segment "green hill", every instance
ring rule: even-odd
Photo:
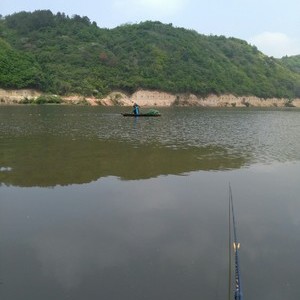
[[[291,71],[296,72],[300,74],[300,55],[295,55],[297,56],[293,56],[287,57],[287,56],[282,58],[281,60],[283,64],[284,65],[290,69]]]
[[[92,95],[100,97],[116,89],[131,93],[140,88],[165,91],[175,93],[192,93],[203,96],[213,93],[218,94],[252,95],[260,97],[300,97],[300,75],[295,68],[291,68],[285,61],[266,56],[254,47],[239,39],[220,36],[205,36],[194,31],[174,27],[170,24],[149,21],[131,25],[125,25],[112,29],[99,28],[86,17],[74,16],[70,18],[62,13],[54,14],[48,10],[31,12],[22,12],[7,16],[0,20],[0,61],[5,67],[0,69],[0,87],[8,88],[35,87],[45,92],[60,94],[78,93],[84,95]]]

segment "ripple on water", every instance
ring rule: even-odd
[[[50,135],[80,139],[84,138],[105,140],[110,139],[130,142],[136,145],[154,143],[165,147],[176,148],[217,146],[226,149],[228,155],[250,157],[252,162],[286,161],[293,160],[300,160],[300,110],[264,109],[211,109],[189,108],[168,108],[160,109],[163,117],[157,118],[123,118],[120,113],[126,108],[56,107],[32,107],[17,107],[1,108],[0,113],[1,124],[0,131],[0,137],[8,137]]]

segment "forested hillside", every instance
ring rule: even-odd
[[[297,56],[284,57],[281,59],[282,63],[286,66],[291,70],[300,74],[300,55],[295,55]]]
[[[22,12],[0,18],[0,88],[36,88],[46,92],[64,95],[72,93],[101,97],[116,89],[131,93],[141,88],[177,93],[193,93],[200,96],[231,93],[235,95],[252,95],[260,97],[300,97],[300,80],[299,67],[292,66],[284,60],[279,60],[265,55],[242,40],[220,36],[205,36],[194,31],[174,27],[170,24],[150,21],[132,25],[126,24],[113,29],[99,28],[95,22],[91,23],[88,17],[81,17],[77,15],[70,17],[62,13],[54,14],[48,10],[31,12]]]

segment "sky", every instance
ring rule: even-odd
[[[95,21],[100,28],[112,28],[127,23],[137,23],[148,20],[157,21],[179,27],[196,30],[199,34],[212,35],[223,35],[227,37],[233,37],[242,39],[255,46],[266,55],[278,58],[285,56],[300,55],[300,0],[87,0],[83,1],[71,0],[0,0],[0,15],[5,16],[16,12],[49,9],[54,13],[63,12],[70,17],[75,14],[88,17],[91,21]]]

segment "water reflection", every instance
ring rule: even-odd
[[[124,180],[132,180],[148,178],[171,174],[182,174],[197,170],[215,170],[239,168],[247,162],[246,157],[237,157],[229,154],[227,150],[216,146],[176,148],[171,148],[157,144],[131,144],[127,142],[120,142],[111,140],[87,139],[74,139],[51,136],[35,137],[16,137],[12,142],[8,140],[2,144],[1,150],[2,154],[0,164],[6,166],[0,174],[0,182],[10,185],[23,186],[47,186],[64,185],[76,183],[85,183],[109,176],[117,176]]]
[[[300,161],[300,149],[299,110],[288,110],[255,109],[251,110],[227,109],[210,110],[189,108],[176,108],[162,109],[162,118],[127,119],[120,115],[121,108],[38,106],[27,107],[0,107],[0,183],[18,186],[51,186],[90,182],[106,176],[117,176],[124,180],[152,178],[160,175],[183,174],[198,170],[223,170],[239,168],[257,163],[271,163],[275,161]]]
[[[10,299],[37,299],[36,292],[22,286],[20,280],[24,276],[26,285],[47,288],[39,295],[44,299],[63,299],[63,295],[69,295],[73,299],[143,299],[181,299],[187,297],[194,299],[200,295],[206,298],[213,298],[216,292],[212,285],[215,280],[220,280],[218,287],[221,291],[225,289],[222,278],[227,275],[226,264],[226,241],[225,236],[226,220],[223,216],[223,207],[204,190],[200,195],[195,183],[200,179],[177,176],[169,176],[150,180],[141,180],[139,184],[135,181],[120,181],[116,178],[110,177],[85,185],[47,189],[34,188],[30,189],[2,187],[1,211],[6,213],[1,215],[0,228],[3,255],[2,276],[4,283],[2,293]],[[11,258],[17,258],[15,264],[19,264],[20,273],[11,268]],[[208,255],[216,256],[214,260],[207,259]],[[13,289],[12,282],[19,288]],[[221,271],[216,274],[215,269]]]
[[[233,184],[236,213],[241,247],[241,266],[245,294],[250,299],[298,299],[300,295],[297,281],[300,275],[297,259],[300,245],[299,231],[300,227],[299,210],[299,164],[263,166],[253,166],[248,169],[214,172],[195,172],[185,176],[163,176],[151,179],[135,181],[121,181],[115,177],[107,177],[89,184],[56,187],[52,189],[36,188],[2,187],[0,191],[0,217],[1,261],[0,278],[3,283],[0,290],[1,298],[10,300],[33,299],[110,299],[114,300],[125,299],[223,299],[227,292],[228,261],[227,256],[227,219],[228,181]]]

